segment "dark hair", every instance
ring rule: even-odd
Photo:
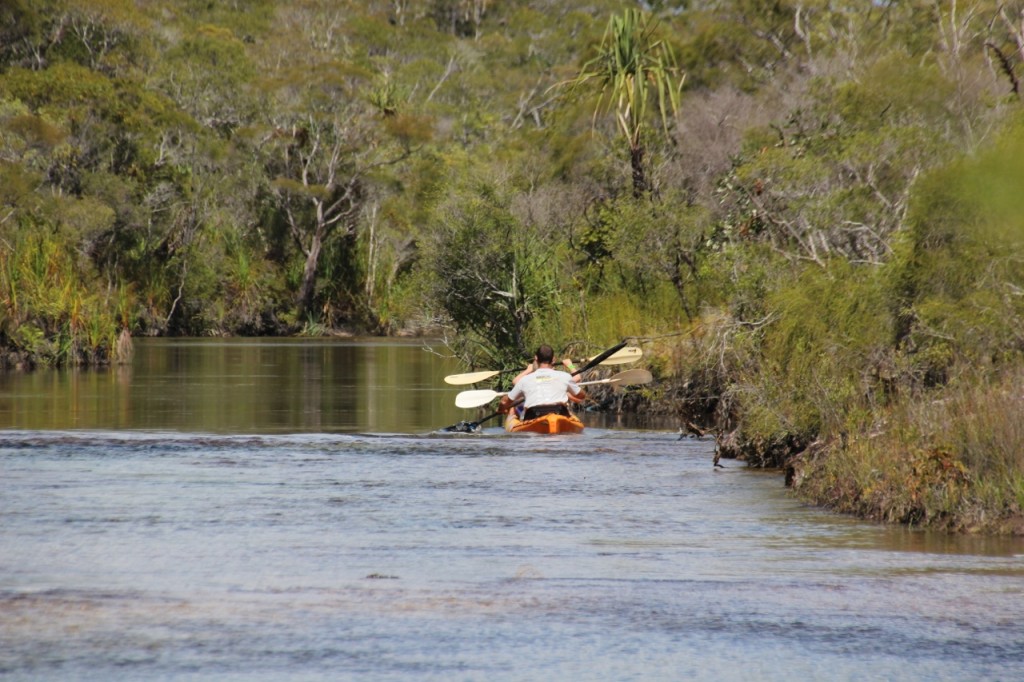
[[[537,350],[535,355],[538,363],[541,364],[550,364],[553,362],[554,352],[550,346],[545,344],[540,346]]]

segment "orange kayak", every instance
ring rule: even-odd
[[[528,420],[523,421],[516,416],[514,410],[507,415],[505,422],[505,430],[512,433],[527,432],[545,434],[574,433],[581,433],[585,425],[575,416],[566,416],[556,413],[552,413]]]

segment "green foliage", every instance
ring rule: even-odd
[[[41,181],[41,177],[24,166],[0,160],[0,206],[12,216],[23,212],[28,213],[34,211],[40,202],[39,197],[35,195],[34,190]]]
[[[856,262],[882,264],[891,255],[892,243],[906,213],[909,191],[923,168],[943,162],[954,150],[936,130],[951,130],[957,123],[945,105],[952,96],[953,84],[942,78],[934,66],[906,63],[906,56],[898,51],[880,56],[861,77],[838,85],[827,81],[815,82],[816,105],[791,111],[785,123],[748,133],[745,155],[733,171],[729,184],[738,191],[730,197],[730,231],[748,238],[766,240],[796,260],[807,260],[820,264],[837,255]]]
[[[197,25],[216,26],[231,31],[238,40],[252,41],[274,29],[275,13],[279,4],[274,0],[247,0],[243,2],[210,2],[210,0],[181,0],[163,8],[177,15],[176,19],[188,27],[193,23]]]
[[[78,105],[111,101],[115,96],[114,85],[109,78],[87,67],[69,62],[60,62],[49,68],[41,71],[19,68],[13,68],[6,73],[2,83],[3,91],[7,97],[20,100],[34,108],[50,107],[56,109],[71,108]]]
[[[26,48],[39,40],[43,29],[43,16],[39,3],[32,0],[6,0],[0,4],[0,67],[4,67],[25,54]]]
[[[866,69],[863,78],[841,84],[835,91],[835,108],[843,122],[857,130],[876,131],[888,127],[920,124],[933,125],[948,119],[948,103],[953,93],[954,84],[944,77],[937,66],[931,62],[913,61],[910,55],[900,50],[882,55]]]
[[[711,87],[732,85],[746,89],[755,89],[776,78],[788,61],[795,61],[802,52],[801,40],[795,31],[801,24],[795,20],[798,7],[805,18],[817,14],[808,4],[774,0],[735,0],[731,2],[699,6],[683,13],[683,19],[687,24],[680,53],[683,67],[689,75],[691,87]]]
[[[634,196],[638,197],[650,189],[644,157],[648,127],[648,107],[652,99],[655,103],[664,134],[669,135],[669,123],[678,110],[680,94],[685,77],[679,71],[672,45],[655,37],[656,21],[636,9],[625,9],[622,14],[611,17],[596,57],[584,64],[580,72],[571,82],[572,91],[593,87],[597,90],[595,117],[602,112],[613,111],[617,127],[627,142],[631,160]]]
[[[540,234],[515,219],[509,208],[507,190],[497,185],[478,182],[454,193],[442,207],[444,222],[435,232],[426,254],[427,267],[436,279],[432,297],[454,325],[466,334],[459,339],[457,350],[470,360],[501,364],[519,361],[536,341],[530,334],[530,326],[535,316],[558,308],[557,275],[552,256]],[[548,340],[554,346],[559,340]]]
[[[877,364],[885,359],[892,336],[892,322],[884,292],[884,281],[875,269],[853,267],[842,261],[832,261],[827,270],[807,268],[791,283],[772,291],[766,304],[769,317],[764,328],[761,346],[762,357],[747,406],[752,432],[761,429],[774,434],[794,433],[804,437],[813,437],[820,433],[837,433],[846,426],[847,417],[861,406],[875,404]],[[760,419],[768,428],[757,426]]]
[[[252,91],[257,69],[242,40],[231,31],[219,26],[200,25],[197,29],[164,54],[156,73],[157,83],[167,92],[172,94],[176,102],[194,117],[226,135],[245,122],[253,119],[257,115],[258,105]]]
[[[0,244],[0,334],[5,350],[4,364],[18,362],[32,366],[39,364],[99,364],[118,360],[116,337],[121,328],[117,313],[117,302],[95,291],[91,273],[83,271],[77,258],[58,241],[41,231],[25,226]]]
[[[970,366],[1018,362],[1024,346],[1020,330],[1024,324],[1024,304],[1019,293],[1024,282],[1024,234],[1016,206],[1017,181],[1024,171],[1019,121],[974,159],[958,161],[932,173],[921,182],[908,221],[910,228],[898,245],[889,270],[895,301],[901,321],[898,339],[910,357],[920,359],[917,373],[931,380],[948,378],[948,369],[957,361]]]

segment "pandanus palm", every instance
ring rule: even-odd
[[[634,196],[640,196],[650,189],[645,166],[646,145],[644,141],[648,125],[648,106],[652,100],[656,102],[662,128],[667,136],[670,120],[678,110],[680,94],[685,77],[677,66],[674,53],[669,44],[655,37],[656,21],[637,9],[627,9],[622,14],[611,17],[596,57],[585,63],[580,72],[568,85],[574,90],[593,85],[598,86],[598,98],[594,113],[595,119],[601,112],[614,111],[618,127],[628,143],[631,165]]]

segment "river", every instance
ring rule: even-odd
[[[451,405],[456,390],[440,380],[456,366],[418,343],[221,341],[141,342],[132,368],[0,376],[0,680],[1024,680],[1024,540],[958,537],[865,523],[804,506],[788,495],[777,472],[754,471],[733,460],[712,468],[713,443],[587,415],[582,436],[507,436],[496,425],[472,435],[439,432],[437,428],[471,416]]]

